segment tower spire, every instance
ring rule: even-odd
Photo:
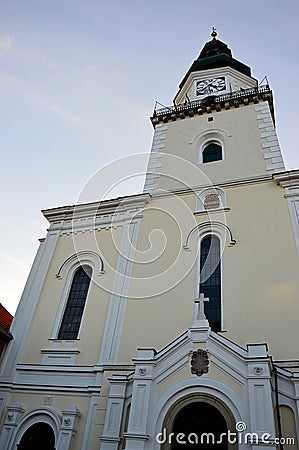
[[[216,28],[214,27],[212,27],[211,38],[212,36],[213,40],[215,40],[217,36]]]

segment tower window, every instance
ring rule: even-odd
[[[92,271],[89,266],[82,266],[77,269],[74,275],[62,321],[58,336],[58,339],[63,339],[68,340],[77,339],[78,334],[82,318],[90,282]]]
[[[222,149],[220,145],[215,143],[210,143],[204,148],[202,156],[203,160],[203,163],[206,163],[215,161],[222,160]]]
[[[205,314],[213,331],[221,331],[221,266],[220,243],[219,239],[214,235],[209,235],[201,241],[200,252],[200,283],[199,292],[204,294],[204,296],[209,298],[209,302],[205,303]]]

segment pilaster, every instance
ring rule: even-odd
[[[98,364],[113,364],[117,362],[120,343],[127,302],[127,295],[134,262],[134,254],[136,249],[141,217],[133,220],[129,218],[126,222],[123,231],[122,240],[117,263],[114,280],[107,317],[102,345]]]
[[[41,241],[40,245],[38,250],[31,270],[24,289],[16,314],[11,327],[11,332],[14,337],[7,349],[2,362],[2,371],[1,375],[2,381],[11,381],[15,375],[15,369],[24,346],[39,299],[54,251],[59,237],[59,229],[53,230],[50,229],[45,239]]]
[[[21,418],[25,412],[24,406],[20,403],[16,403],[7,407],[7,412],[5,420],[1,431],[0,440],[0,449],[5,450],[9,449],[11,442],[14,437],[18,424]]]
[[[252,450],[263,449],[273,449],[273,443],[276,435],[275,430],[274,415],[273,413],[274,407],[272,399],[271,376],[270,358],[267,353],[267,344],[259,344],[257,345],[247,345],[248,355],[247,369],[248,371],[247,377],[248,383],[248,400],[250,424],[246,424],[247,427],[246,432],[250,432],[255,436],[257,435],[257,442],[253,441]],[[267,435],[266,441],[270,443],[265,445],[265,436]]]
[[[70,448],[72,437],[76,434],[77,430],[77,422],[81,416],[81,412],[79,410],[76,406],[72,406],[62,411],[62,423],[59,432],[58,440],[57,445],[57,450],[66,450]]]
[[[124,403],[126,396],[126,390],[128,379],[126,376],[118,375],[114,375],[107,380],[110,382],[110,390],[109,394],[105,421],[103,434],[100,438],[101,442],[100,446],[101,450],[118,450],[121,437],[121,433],[122,419],[124,416]]]
[[[154,368],[156,351],[151,348],[145,348],[143,349],[138,349],[137,357],[134,361],[135,365],[135,372],[134,376],[131,409],[128,430],[124,436],[126,439],[126,445],[125,450],[144,450],[146,443],[150,437],[148,431],[148,420],[151,392],[154,375]]]

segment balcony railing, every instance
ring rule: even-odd
[[[255,96],[260,94],[271,93],[270,86],[267,84],[257,87],[248,89],[244,89],[226,94],[222,95],[211,95],[200,100],[190,101],[176,106],[172,106],[161,108],[154,108],[153,118],[154,117],[171,114],[195,108],[200,108],[212,105],[213,104],[218,104],[224,102],[228,102],[232,100],[237,100],[251,96]]]

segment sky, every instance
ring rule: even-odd
[[[213,25],[217,30],[219,39],[228,44],[235,58],[250,66],[254,77],[261,81],[266,74],[274,94],[277,131],[286,166],[290,170],[299,167],[298,139],[294,139],[294,129],[298,128],[299,78],[298,43],[299,39],[299,0],[252,0],[248,2],[233,0],[207,2],[196,0],[0,0],[0,94],[1,210],[2,214],[0,240],[0,302],[13,314],[17,306],[41,238],[46,236],[47,222],[41,213],[42,209],[76,203],[88,180],[100,169],[120,158],[150,151],[153,130],[150,119],[156,100],[165,105],[171,105],[179,84],[210,35]],[[138,177],[134,184],[121,186],[121,193],[127,194],[142,190],[142,177]]]

